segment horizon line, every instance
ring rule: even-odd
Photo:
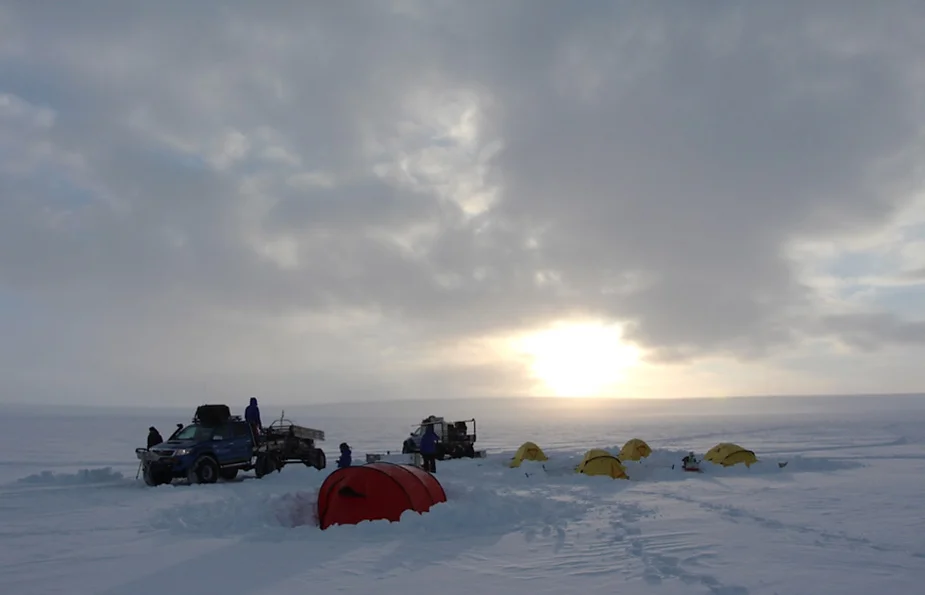
[[[673,401],[767,399],[777,398],[788,399],[903,397],[924,397],[925,393],[915,392],[895,392],[893,393],[830,393],[808,394],[765,394],[743,395],[688,396],[674,397],[623,397],[607,396],[585,397],[533,396],[480,396],[451,399],[416,397],[409,397],[397,399],[374,400],[272,403],[274,407],[341,406],[355,406],[394,403],[407,403],[437,401],[504,401],[527,400],[558,401]],[[159,410],[160,409],[179,409],[188,405],[104,404],[73,403],[44,401],[42,402],[0,401],[0,407],[66,407],[76,409],[97,409],[106,408]]]

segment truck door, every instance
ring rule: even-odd
[[[415,449],[419,450],[424,431],[424,426],[422,425],[416,428],[411,434],[411,438],[414,444]]]
[[[249,462],[253,455],[254,445],[251,430],[247,423],[243,422],[232,423],[231,434],[230,451],[229,455],[234,462]]]
[[[218,461],[219,465],[223,466],[229,463],[231,458],[231,429],[227,423],[214,429],[212,435],[212,450]]]

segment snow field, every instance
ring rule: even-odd
[[[260,480],[249,477],[208,486],[173,485],[150,488],[134,480],[133,440],[120,445],[126,460],[116,465],[81,465],[112,459],[112,453],[91,443],[85,451],[49,466],[32,465],[21,452],[0,465],[5,470],[0,488],[0,570],[11,593],[160,594],[179,585],[195,593],[406,593],[427,584],[439,585],[441,593],[597,593],[725,595],[918,593],[925,576],[925,547],[921,497],[925,483],[925,415],[914,407],[887,415],[827,414],[827,421],[766,419],[763,424],[726,419],[660,425],[651,419],[603,438],[608,430],[586,424],[580,433],[538,437],[525,422],[482,459],[439,462],[437,475],[449,498],[424,515],[407,512],[400,523],[376,522],[319,530],[314,524],[315,493],[328,474],[296,465]],[[631,437],[643,438],[655,451],[645,461],[625,463],[630,481],[578,475],[573,470],[588,448],[600,447],[615,453]],[[704,462],[704,474],[683,473],[678,462],[689,449],[701,454],[719,441],[734,441],[757,452],[760,464],[723,468]],[[551,460],[510,469],[507,464],[522,441],[536,440]],[[377,439],[370,420],[366,446],[355,446],[355,461],[363,461],[365,451],[384,451],[396,437]],[[84,426],[72,421],[74,435],[86,437],[101,420],[88,418]],[[39,462],[54,462],[57,457],[36,447],[28,456]],[[325,448],[342,440],[335,426]]]

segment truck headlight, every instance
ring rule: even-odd
[[[176,456],[183,456],[188,455],[192,453],[192,449],[184,448],[180,448],[182,449],[177,449],[174,454]]]

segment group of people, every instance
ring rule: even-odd
[[[254,436],[259,436],[262,429],[262,425],[258,403],[256,397],[251,397],[248,407],[245,410],[245,421],[250,424],[254,432]],[[352,463],[352,451],[347,443],[341,443],[339,447],[341,455],[337,461],[338,468],[349,467]]]
[[[433,424],[428,424],[421,439],[420,450],[422,457],[424,470],[432,473],[436,473],[436,461],[437,445],[440,440],[434,429]],[[259,406],[256,398],[251,396],[249,404],[245,410],[244,420],[252,427],[255,437],[259,436],[263,428],[261,420]],[[352,451],[348,443],[344,442],[339,445],[340,455],[336,467],[341,468],[352,466]],[[150,426],[147,440],[147,449],[165,442],[155,426]],[[172,439],[183,429],[184,425],[178,422],[177,429],[171,436]]]
[[[248,405],[245,410],[244,418],[245,422],[251,426],[255,440],[259,438],[263,429],[258,402],[256,397],[251,397]],[[352,463],[352,451],[347,443],[341,443],[340,448],[341,455],[337,462],[337,467],[349,467]],[[165,441],[155,426],[150,426],[147,438],[147,448],[149,449]],[[177,428],[168,440],[174,438],[184,427],[183,423],[178,423]]]
[[[436,473],[436,462],[437,446],[440,439],[435,430],[433,424],[427,424],[421,439],[420,450],[423,461],[423,469],[431,473]],[[248,406],[245,411],[245,419],[254,429],[255,436],[257,436],[262,427],[257,399],[252,397]],[[348,467],[352,465],[352,450],[346,442],[339,444],[340,456],[336,463],[338,468]]]
[[[431,473],[436,473],[436,464],[437,446],[440,440],[434,428],[433,424],[426,425],[420,444],[420,451],[423,461],[423,469]],[[337,467],[342,468],[351,466],[352,462],[352,451],[349,445],[344,442],[339,445],[341,455],[337,462]]]
[[[259,407],[256,397],[251,397],[248,405],[245,410],[245,421],[251,426],[255,440],[259,437],[263,428],[261,420]],[[150,426],[147,438],[147,448],[149,449],[165,441],[155,426]],[[175,438],[184,428],[184,424],[178,422],[175,430],[168,440]]]

